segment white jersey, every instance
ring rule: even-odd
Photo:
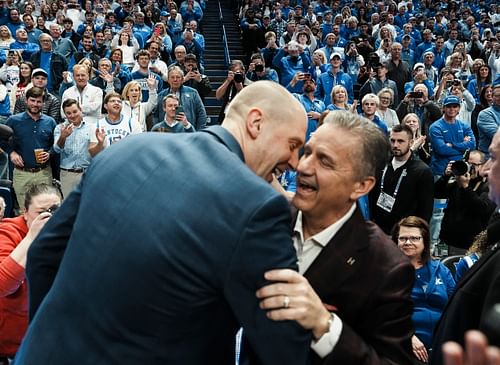
[[[126,137],[132,134],[142,133],[142,129],[139,123],[135,120],[130,117],[124,117],[122,114],[119,121],[115,123],[110,122],[106,117],[98,120],[96,124],[96,128],[104,128],[106,135],[104,146],[105,148],[112,144],[117,142]],[[94,132],[91,135],[91,142],[97,143],[97,138]]]

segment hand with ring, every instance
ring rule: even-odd
[[[306,278],[295,271],[288,269],[282,269],[265,272],[265,279],[274,282],[258,290],[256,294],[261,301],[259,306],[267,311],[267,317],[275,321],[288,320],[295,320],[305,329],[312,330],[314,337],[318,339],[329,330],[331,315],[321,300],[310,285]]]

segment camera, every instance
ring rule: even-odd
[[[262,72],[264,71],[264,67],[263,64],[256,64],[254,70],[255,68],[255,72]]]
[[[458,160],[460,161],[456,161],[451,164],[451,171],[454,176],[462,176],[468,173],[471,174],[473,171],[473,165],[472,165],[467,162],[463,160]]]
[[[244,76],[240,73],[235,73],[234,76],[234,81],[237,83],[242,83],[244,80]]]
[[[423,98],[423,92],[421,91],[413,91],[408,93],[409,97],[413,99]]]
[[[44,211],[52,214],[59,208],[59,205],[55,204],[51,206]]]
[[[198,68],[195,66],[191,68],[191,72],[198,72]]]

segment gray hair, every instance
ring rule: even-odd
[[[355,176],[360,179],[372,176],[378,179],[388,160],[390,155],[390,146],[387,138],[377,125],[368,119],[350,112],[337,110],[329,113],[325,118],[323,123],[328,124],[343,129],[359,139],[360,142],[356,151],[361,153],[351,154]]]

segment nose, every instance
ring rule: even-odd
[[[298,162],[296,168],[297,173],[299,173],[303,175],[311,175],[312,167],[312,156],[310,155],[303,155]]]

